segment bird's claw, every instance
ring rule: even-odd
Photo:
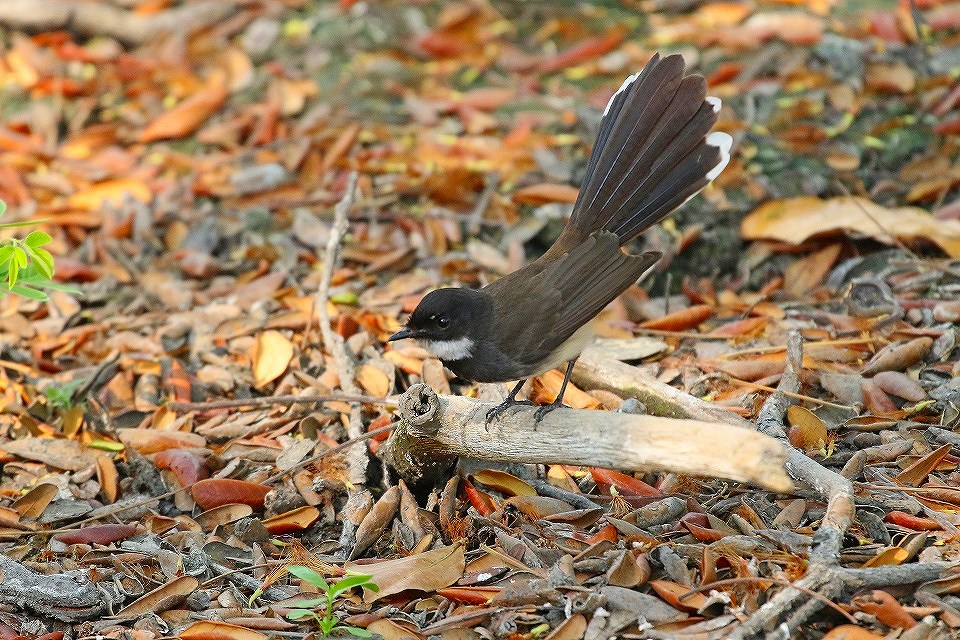
[[[554,402],[549,404],[540,406],[537,410],[534,417],[535,418],[534,423],[536,425],[540,423],[546,415],[556,409],[565,406],[561,403]]]
[[[529,401],[521,401],[511,398],[507,398],[506,400],[490,409],[486,414],[486,423],[489,424],[498,417],[505,411],[513,406],[522,405],[532,405],[533,403]]]

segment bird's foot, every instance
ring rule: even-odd
[[[508,397],[507,399],[489,410],[486,415],[486,423],[489,424],[499,417],[502,413],[513,406],[522,405],[532,405],[532,402],[528,401],[521,401],[511,397]]]
[[[537,410],[534,417],[534,425],[539,424],[546,415],[556,409],[562,407],[566,407],[561,402],[555,401],[555,402],[545,405],[540,406]]]

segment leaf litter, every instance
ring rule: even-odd
[[[102,34],[0,13],[0,197],[18,219],[44,218],[59,277],[83,293],[53,291],[49,301],[2,300],[0,372],[0,539],[4,636],[243,638],[300,637],[316,628],[285,616],[306,587],[286,574],[286,566],[308,566],[335,582],[349,570],[371,576],[380,590],[339,593],[337,614],[345,624],[395,638],[477,633],[516,637],[762,638],[761,614],[810,581],[823,539],[838,531],[834,574],[848,578],[901,568],[886,584],[803,593],[809,615],[779,610],[791,633],[802,638],[952,637],[960,626],[956,570],[924,572],[924,567],[957,562],[960,503],[956,323],[960,317],[957,229],[960,91],[954,74],[960,4],[938,0],[863,7],[857,3],[661,2],[560,6],[482,2],[373,4],[293,1],[237,4],[212,23],[199,12],[150,39],[117,35],[109,2],[88,2],[83,11],[102,12]],[[552,465],[541,469],[479,466],[426,493],[386,480],[355,485],[350,456],[375,456],[385,435],[320,458],[352,433],[388,427],[395,395],[421,379],[443,393],[491,394],[458,381],[418,347],[382,343],[428,289],[445,284],[479,285],[515,268],[550,244],[570,208],[602,108],[622,80],[658,49],[681,52],[725,101],[719,125],[739,141],[733,162],[713,186],[643,240],[668,256],[650,282],[623,295],[600,317],[598,357],[628,365],[741,418],[756,421],[777,386],[791,405],[779,425],[804,459],[851,482],[856,509],[848,523],[835,527],[836,496],[813,492],[781,495],[715,479]],[[630,387],[590,379],[567,391],[571,405],[607,410],[642,411]],[[323,310],[316,305],[333,218],[354,170],[360,179]],[[805,340],[795,391],[785,387],[790,334]],[[162,25],[178,3],[140,3],[136,23]],[[355,363],[348,376],[322,337],[325,320]],[[560,385],[558,371],[532,381],[530,399],[550,401]],[[86,576],[67,589],[57,578],[73,570]]]

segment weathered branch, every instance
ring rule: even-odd
[[[601,466],[631,470],[664,470],[697,475],[713,476],[753,483],[778,492],[787,492],[793,487],[783,469],[784,457],[783,447],[773,439],[751,430],[718,423],[565,408],[547,414],[539,424],[535,422],[536,407],[518,405],[487,425],[485,416],[492,404],[455,396],[437,396],[427,385],[417,384],[400,397],[401,434],[390,437],[395,458],[397,445],[404,436],[414,438],[400,446],[405,454],[427,462],[441,456],[462,456],[511,462]]]
[[[247,0],[199,0],[150,16],[140,15],[128,10],[102,3],[78,2],[74,0],[0,0],[0,23],[14,28],[35,31],[51,31],[61,29],[69,29],[86,36],[103,35],[130,44],[141,44],[164,33],[188,32],[217,24],[234,13],[238,5],[244,4]]]
[[[573,372],[572,380],[583,388],[608,390],[622,397],[635,398],[645,404],[651,414],[665,417],[684,418],[729,424],[755,430],[755,425],[737,415],[718,406],[702,400],[647,375],[631,365],[602,356],[594,349],[588,348],[580,355]]]
[[[815,590],[830,600],[867,585],[870,579],[883,581],[908,575],[894,572],[863,574],[856,574],[839,566],[843,537],[854,519],[855,506],[852,482],[846,478],[822,466],[791,445],[787,439],[784,424],[784,416],[790,403],[784,392],[797,393],[800,389],[800,373],[802,365],[803,344],[800,332],[793,331],[788,335],[786,367],[776,393],[768,398],[758,415],[758,430],[780,440],[785,447],[787,456],[786,470],[796,481],[809,485],[828,501],[826,513],[813,539],[810,555],[810,565],[805,577],[797,581],[798,588],[787,588],[777,594],[746,620],[731,636],[732,640],[754,637],[768,631],[782,619],[788,633],[795,629],[824,606],[822,599],[809,599],[808,590]],[[940,570],[935,570],[932,575],[938,575]]]
[[[28,610],[48,618],[73,623],[85,620],[98,619],[107,611],[108,605],[94,583],[89,578],[84,571],[77,571],[48,575],[36,572],[5,556],[0,555],[0,602],[13,605],[22,610]]]

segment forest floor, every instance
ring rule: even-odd
[[[956,345],[960,315],[960,3],[938,0],[892,3],[819,0],[638,0],[595,3],[257,0],[127,1],[0,2],[0,198],[9,207],[3,222],[41,219],[61,284],[45,301],[8,295],[0,307],[0,637],[235,640],[374,633],[389,639],[805,638],[946,639],[960,635],[960,350]],[[381,464],[403,446],[385,438],[421,393],[400,395],[421,381],[440,394],[447,412],[502,398],[509,387],[459,381],[416,345],[384,343],[428,290],[445,285],[479,286],[512,271],[548,248],[571,210],[604,106],[622,82],[657,52],[680,53],[723,102],[717,127],[735,137],[733,161],[711,186],[632,246],[665,254],[653,275],[606,308],[565,399],[575,410],[555,410],[539,431],[520,413],[466,441],[495,440],[489,462],[465,461],[453,472],[437,454],[430,482],[401,482]],[[557,447],[551,425],[581,431],[584,450],[617,420],[652,440],[641,466],[611,470]],[[555,370],[531,381],[523,394],[538,403],[552,401],[563,375]],[[515,433],[525,438],[538,465],[510,464]],[[711,436],[703,421],[735,426],[729,439]]]

